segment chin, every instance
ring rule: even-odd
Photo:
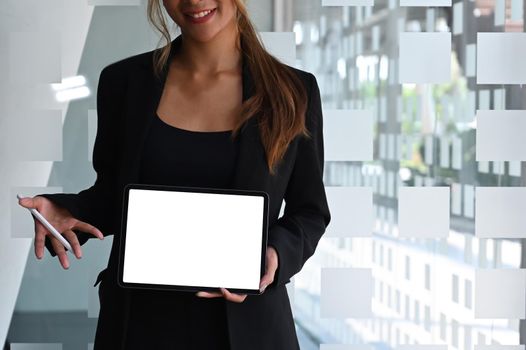
[[[203,43],[211,41],[217,34],[218,33],[212,32],[188,32],[188,31],[183,33],[184,36],[190,38],[194,41]]]

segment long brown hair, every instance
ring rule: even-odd
[[[307,96],[304,85],[290,67],[284,64],[266,51],[250,19],[243,0],[233,0],[237,8],[237,23],[240,35],[241,50],[254,82],[254,94],[242,104],[240,117],[233,130],[233,137],[246,120],[253,116],[258,117],[261,140],[265,150],[267,162],[270,174],[275,175],[275,167],[283,157],[290,142],[298,135],[311,136],[306,127],[305,119]],[[159,50],[155,50],[154,61],[154,69],[158,75],[167,63],[171,46],[171,40],[167,24],[161,7],[160,0],[148,0],[148,19],[161,34],[165,45]]]

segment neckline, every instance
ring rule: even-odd
[[[198,131],[185,129],[177,127],[173,125],[167,123],[159,117],[158,113],[155,113],[155,115],[156,119],[166,126],[167,126],[173,129],[178,130],[185,133],[192,134],[205,134],[203,135],[210,134],[228,134],[232,133],[232,130],[209,131]]]

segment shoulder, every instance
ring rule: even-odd
[[[146,69],[151,71],[153,66],[153,54],[156,50],[150,50],[152,51],[145,52],[131,56],[114,62],[109,64],[102,69],[100,75],[100,80],[111,82],[121,82],[126,81],[126,79],[129,75],[142,69]]]
[[[319,86],[316,78],[314,74],[308,71],[304,70],[285,64],[284,64],[287,68],[295,74],[302,81],[307,97],[307,114],[311,114],[314,112],[319,112],[322,103],[320,93]],[[307,124],[310,125],[311,121],[307,120]]]
[[[311,90],[313,86],[316,81],[314,74],[308,71],[297,68],[283,63],[283,65],[291,71],[296,74],[296,75],[303,83],[307,90],[307,92],[311,91]]]
[[[306,89],[307,99],[306,117],[305,121],[307,129],[311,134],[319,135],[323,128],[323,118],[321,94],[317,80],[314,74],[310,72],[290,66],[286,65],[290,69],[301,79]]]
[[[302,81],[304,86],[306,90],[307,98],[307,112],[310,113],[314,110],[314,111],[318,111],[321,107],[321,99],[319,87],[317,80],[314,74],[308,71],[304,70],[285,64],[286,67],[296,74],[298,78]]]

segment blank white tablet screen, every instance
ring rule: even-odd
[[[264,198],[260,196],[170,191],[141,189],[129,189],[123,273],[123,283],[131,283],[235,288],[243,289],[259,289],[263,232]]]

